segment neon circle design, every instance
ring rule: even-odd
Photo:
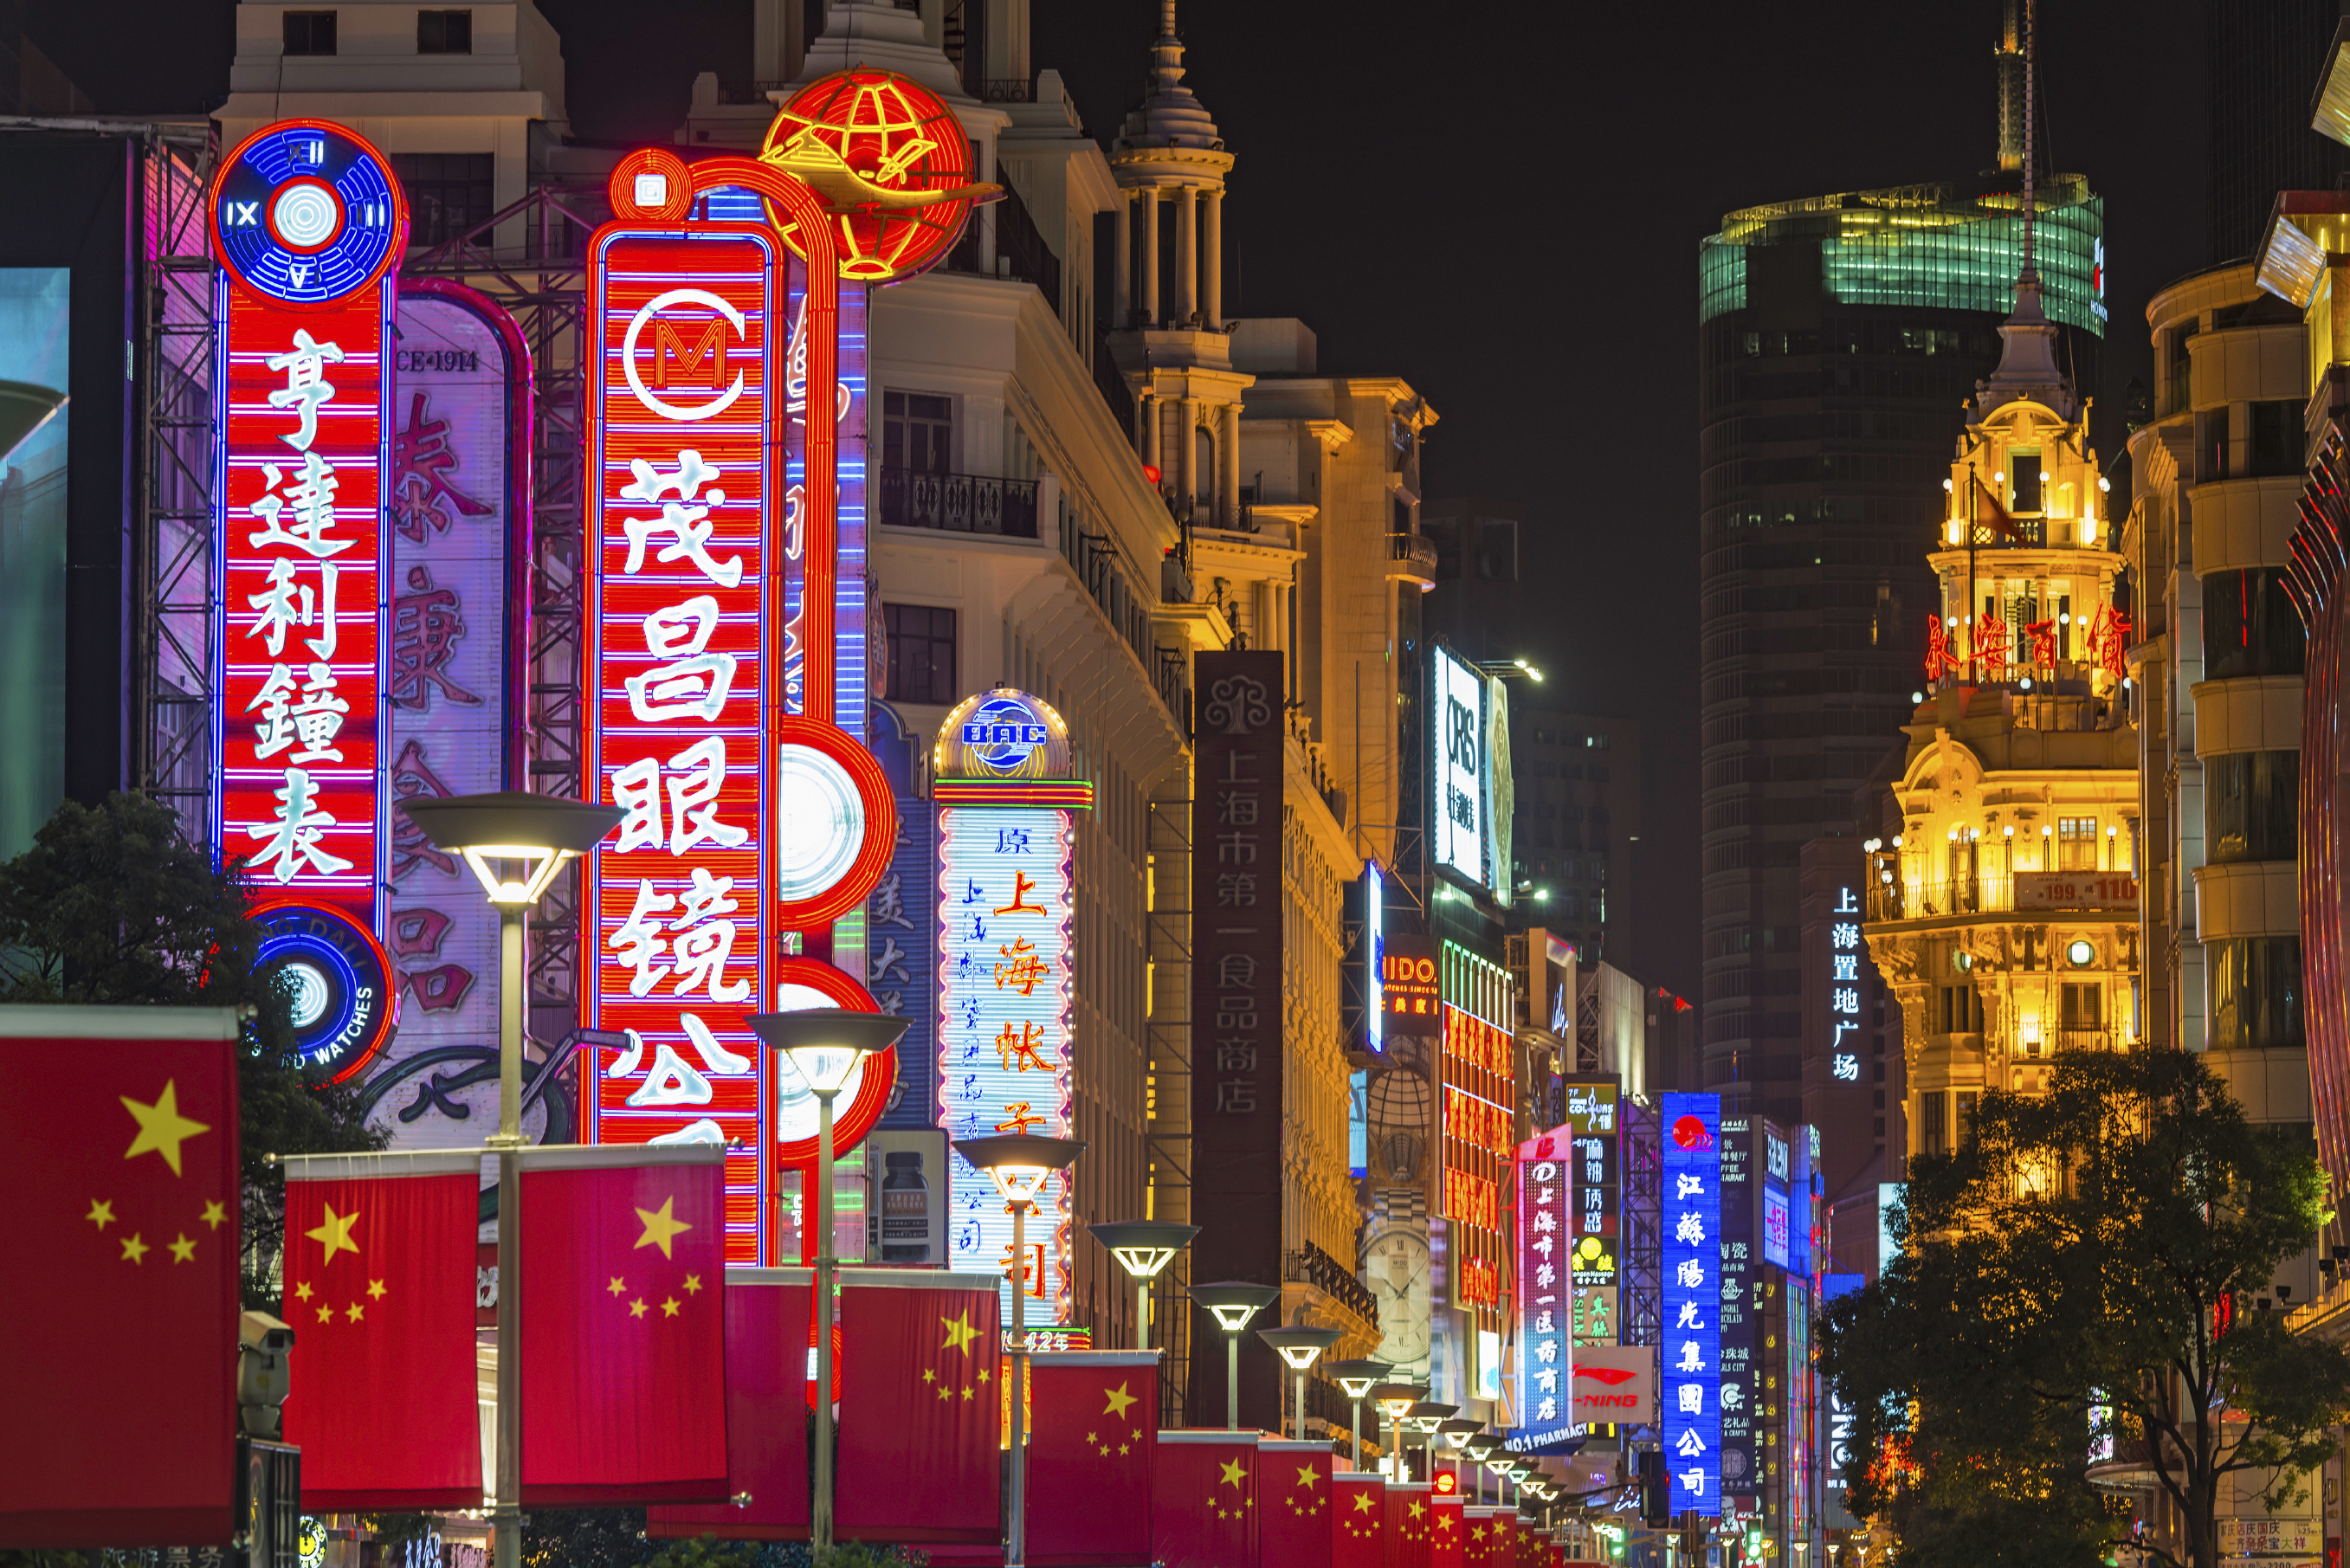
[[[374,285],[396,264],[407,244],[409,218],[405,198],[385,159],[369,141],[345,127],[321,120],[280,121],[253,133],[223,160],[211,188],[208,223],[215,257],[239,284],[281,306],[297,310],[333,306]]]
[[[1024,764],[1038,749],[1050,742],[1050,731],[1020,697],[991,696],[962,722],[962,739],[971,754],[995,773],[1007,773]]]
[[[932,91],[908,78],[861,67],[828,76],[806,86],[777,112],[758,157],[812,184],[832,213],[842,278],[881,283],[915,275],[941,262],[961,237],[972,205],[973,178],[969,140],[951,111]],[[769,220],[803,261],[806,254],[794,221],[768,202]]]
[[[827,1006],[870,1013],[881,1011],[872,996],[847,974],[827,963],[803,957],[785,957],[775,961],[775,1011],[788,1012]],[[837,1159],[863,1140],[886,1108],[898,1075],[897,1048],[873,1054],[858,1065],[858,1075],[836,1100],[835,1152]],[[785,1066],[775,1074],[776,1092],[770,1135],[777,1168],[810,1168],[816,1160],[819,1142],[815,1099]]]
[[[896,800],[875,756],[838,727],[799,714],[775,720],[775,794],[771,820],[775,839],[776,900],[772,916],[779,929],[802,929],[827,924],[862,902],[880,879],[897,838]]]
[[[670,420],[687,422],[709,420],[728,410],[746,389],[745,372],[739,368],[733,385],[713,402],[699,410],[688,410],[656,396],[643,382],[636,364],[636,348],[643,328],[658,312],[677,305],[699,305],[716,310],[733,326],[739,337],[746,335],[746,318],[739,309],[714,293],[696,288],[680,288],[662,293],[639,308],[629,323],[621,347],[621,363],[626,379],[633,393],[650,408]]]
[[[276,969],[291,981],[290,1012],[297,1048],[304,1058],[338,1083],[360,1072],[390,1040],[397,1019],[397,979],[385,952],[370,932],[337,908],[297,902],[264,905],[254,916],[263,934],[255,969]]]
[[[269,202],[267,220],[273,237],[289,249],[307,254],[325,248],[340,232],[344,219],[344,207],[330,187],[318,181],[300,178],[286,184]]]

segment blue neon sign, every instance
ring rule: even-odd
[[[1662,1331],[1659,1355],[1661,1430],[1674,1514],[1721,1515],[1721,1420],[1719,1376],[1721,1097],[1711,1094],[1668,1094],[1662,1096]]]

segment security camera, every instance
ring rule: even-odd
[[[296,1332],[282,1321],[261,1312],[244,1312],[239,1321],[238,1397],[244,1433],[247,1438],[277,1438],[281,1434],[282,1404],[290,1391],[290,1352],[295,1343]]]

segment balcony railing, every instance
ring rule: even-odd
[[[1870,888],[1867,918],[1872,920],[1921,919],[1970,914],[2070,910],[2135,910],[2139,905],[2139,884],[2131,870],[2095,870],[2002,873],[1989,872],[1937,880],[1895,878]]]
[[[1392,532],[1388,535],[1388,559],[1391,566],[1400,569],[1390,573],[1431,586],[1435,581],[1438,560],[1438,547],[1435,540],[1421,535]]]
[[[1036,482],[884,467],[879,472],[878,520],[886,525],[1031,539],[1038,537]]]
[[[1367,1323],[1378,1323],[1378,1303],[1370,1290],[1322,1249],[1306,1240],[1300,1248],[1285,1254],[1284,1278],[1314,1286]]]

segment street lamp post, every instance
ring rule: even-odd
[[[1456,1479],[1461,1467],[1459,1457],[1471,1438],[1482,1431],[1482,1424],[1475,1420],[1459,1417],[1440,1422],[1437,1431],[1455,1456]]]
[[[1462,1447],[1475,1472],[1478,1502],[1482,1506],[1483,1501],[1482,1489],[1487,1462],[1499,1449],[1499,1441],[1489,1434],[1480,1433],[1469,1438]]]
[[[1274,1348],[1292,1369],[1295,1392],[1294,1436],[1297,1440],[1305,1440],[1305,1396],[1307,1370],[1322,1353],[1336,1344],[1342,1336],[1338,1329],[1301,1326],[1285,1326],[1259,1330],[1259,1337]]]
[[[1014,1228],[1011,1269],[1012,1300],[1011,1492],[1007,1512],[1006,1568],[1019,1568],[1024,1562],[1025,1527],[1025,1487],[1026,1348],[1024,1314],[1027,1262],[1024,1241],[1024,1216],[1053,1173],[1068,1166],[1087,1146],[1084,1141],[1019,1133],[957,1141],[954,1147],[973,1167],[987,1172],[1013,1213]]]
[[[1432,1485],[1434,1480],[1433,1461],[1433,1441],[1438,1427],[1447,1418],[1457,1413],[1458,1407],[1450,1403],[1433,1402],[1423,1399],[1410,1407],[1406,1417],[1422,1437],[1424,1462],[1427,1480]]]
[[[1403,1461],[1402,1434],[1409,1411],[1428,1390],[1426,1382],[1406,1381],[1381,1384],[1371,1390],[1371,1397],[1386,1419],[1388,1449],[1393,1463],[1393,1480],[1399,1483],[1408,1480],[1407,1467]]]
[[[1193,1302],[1214,1315],[1228,1342],[1227,1430],[1238,1430],[1238,1368],[1239,1335],[1257,1312],[1279,1300],[1280,1287],[1243,1282],[1220,1282],[1192,1286],[1189,1293]]]
[[[1362,1473],[1360,1422],[1362,1400],[1390,1369],[1388,1364],[1374,1360],[1359,1359],[1334,1361],[1326,1365],[1325,1370],[1339,1386],[1350,1401],[1351,1466],[1356,1473]]]
[[[463,856],[500,915],[499,1033],[500,1105],[498,1131],[484,1141],[499,1155],[497,1418],[493,1543],[500,1568],[515,1568],[520,1562],[519,1237],[522,1068],[525,1024],[525,943],[527,910],[545,892],[565,863],[591,848],[625,817],[622,808],[510,791],[403,801],[399,805],[438,850]]]
[[[1136,1349],[1149,1349],[1149,1299],[1152,1282],[1200,1231],[1198,1226],[1146,1220],[1095,1223],[1087,1229],[1137,1283]]]
[[[880,1013],[835,1009],[811,1009],[754,1015],[746,1021],[754,1033],[806,1082],[818,1105],[818,1147],[814,1195],[803,1206],[804,1223],[816,1226],[816,1283],[818,1428],[811,1516],[811,1547],[819,1552],[829,1549],[833,1538],[835,1486],[832,1401],[832,1330],[837,1265],[833,1225],[834,1101],[867,1056],[894,1045],[908,1026],[908,1020]]]

